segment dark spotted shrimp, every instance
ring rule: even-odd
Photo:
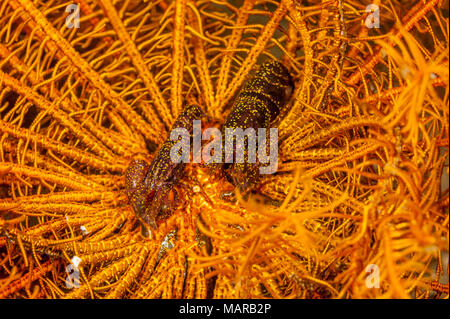
[[[224,130],[229,129],[235,129],[239,128],[245,130],[249,128],[253,128],[257,134],[259,128],[269,128],[270,124],[275,120],[284,108],[294,88],[292,77],[286,67],[276,60],[271,60],[262,64],[260,68],[252,79],[248,81],[237,97],[224,125]],[[227,176],[232,183],[244,191],[253,187],[259,181],[261,163],[249,161],[248,146],[248,136],[245,136],[245,143],[235,147],[235,155],[242,151],[244,155],[244,161],[240,163],[235,162],[223,165]],[[236,144],[236,137],[227,135],[225,130],[225,143],[232,143]]]
[[[177,141],[172,141],[169,137],[162,145],[152,162],[149,164],[143,159],[136,159],[132,161],[127,169],[125,176],[126,190],[130,203],[136,215],[145,226],[149,226],[155,229],[160,222],[167,218],[168,212],[161,208],[169,201],[173,199],[170,196],[172,188],[181,178],[186,164],[183,162],[177,163],[171,160],[171,150]],[[200,108],[195,105],[190,105],[183,110],[176,120],[172,128],[172,131],[177,128],[183,128],[187,130],[192,134],[193,128],[193,121],[201,119],[204,115]]]
[[[229,143],[231,138],[231,145],[235,144],[232,136],[226,134],[226,129],[268,128],[271,123],[276,119],[285,106],[293,89],[293,81],[287,69],[280,63],[276,61],[270,61],[263,64],[253,78],[245,86],[236,99],[232,109],[223,127],[223,133],[225,130],[225,144]],[[170,200],[170,191],[183,175],[185,164],[172,161],[171,156],[171,151],[176,142],[169,139],[164,142],[153,161],[150,165],[143,159],[136,159],[131,163],[126,172],[126,189],[130,203],[135,213],[144,225],[154,228],[163,220],[167,218],[168,213],[161,208]],[[244,190],[250,188],[258,182],[260,174],[260,163],[248,161],[248,152],[246,143],[238,145],[243,149],[234,148],[233,153],[243,152],[244,156],[243,162],[234,162],[223,166],[227,176],[234,185]],[[194,120],[199,119],[205,116],[198,106],[190,105],[179,116],[173,126],[172,131],[176,128],[183,128],[192,133]]]

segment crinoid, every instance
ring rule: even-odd
[[[150,1],[78,0],[79,6],[62,1],[5,0],[0,5],[0,298],[371,298],[378,297],[421,298],[448,298],[448,152],[449,148],[448,77],[448,1],[359,1],[336,0]],[[225,176],[200,165],[189,164],[179,186],[182,190],[171,215],[158,226],[149,238],[142,236],[140,224],[125,195],[124,172],[135,154],[143,154],[150,161],[166,137],[176,117],[187,104],[198,104],[211,120],[223,124],[234,99],[244,83],[266,59],[280,60],[289,70],[296,85],[285,112],[273,126],[279,128],[279,159],[277,172],[263,178],[252,192],[223,196],[234,189]]]

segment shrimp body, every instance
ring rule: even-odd
[[[243,89],[237,97],[224,125],[224,129],[240,129],[245,130],[252,127],[257,132],[257,128],[269,128],[270,124],[275,121],[286,105],[294,88],[292,77],[286,67],[278,61],[271,60],[262,64],[253,78],[247,82]],[[244,163],[239,163],[235,162],[230,165],[224,165],[231,182],[243,190],[250,188],[256,184],[260,177],[258,163],[252,163],[248,161],[248,147],[247,138],[245,142],[240,149],[236,146],[234,153],[244,152]],[[225,134],[225,143],[235,144],[235,137]]]
[[[174,185],[176,185],[183,175],[186,164],[182,162],[178,163],[174,162],[171,158],[171,150],[177,141],[174,141],[169,138],[163,143],[152,162],[149,164],[143,159],[134,159],[129,165],[125,174],[126,191],[131,205],[136,215],[144,225],[149,226],[155,229],[160,222],[168,217],[168,213],[160,208],[167,203],[168,195]],[[203,113],[199,107],[195,105],[188,105],[177,118],[171,130],[182,128],[187,130],[192,134],[194,120],[199,119],[203,117]]]

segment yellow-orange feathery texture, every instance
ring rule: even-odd
[[[80,0],[80,28],[67,26],[74,21],[65,1],[5,0],[0,5],[0,298],[133,298],[448,298],[448,154],[449,148],[448,79],[448,1],[308,1],[307,5],[295,0],[269,1],[143,1]],[[295,91],[279,123],[279,164],[277,173],[265,177],[250,196],[224,196],[234,189],[222,174],[192,163],[178,186],[179,204],[172,215],[149,238],[145,238],[125,195],[123,174],[132,157],[139,152],[150,159],[168,135],[168,131],[184,104],[198,103],[214,122],[223,123],[237,93],[259,64],[270,58],[279,59],[288,67],[295,81]],[[375,27],[376,12],[370,4],[380,7],[379,27]]]

